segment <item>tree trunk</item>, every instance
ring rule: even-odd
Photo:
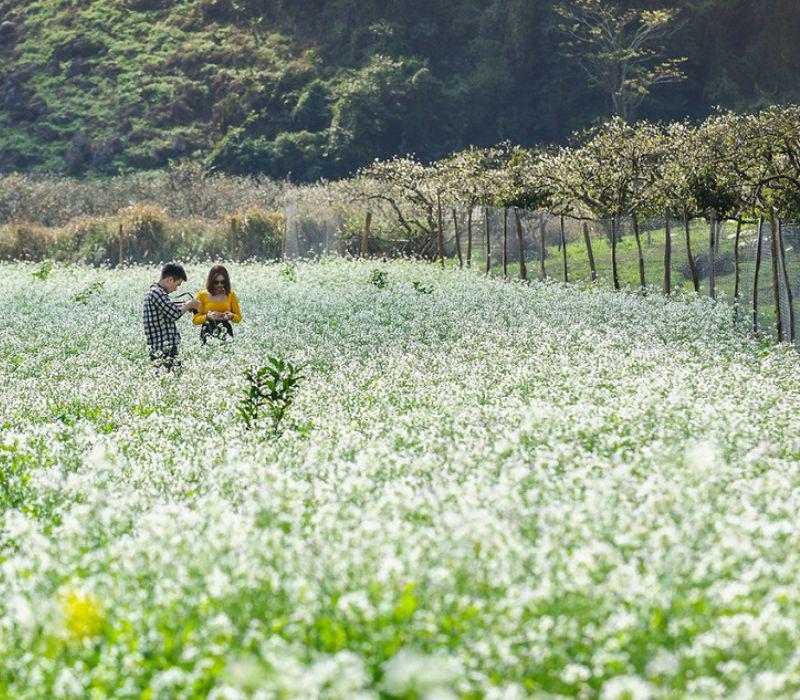
[[[612,255],[612,277],[614,289],[619,291],[620,285],[618,273],[617,258],[617,235],[618,221],[616,215],[612,217],[611,223],[612,233],[611,231],[612,247],[611,251]]]
[[[764,222],[763,217],[759,217],[757,228],[757,239],[753,291],[753,330],[754,334],[758,334],[759,329],[758,308],[758,291],[759,275],[762,258],[763,234]]]
[[[230,221],[230,232],[231,260],[236,263],[237,257],[237,222],[235,217],[232,217]]]
[[[716,259],[715,252],[716,230],[715,217],[715,213],[711,212],[709,214],[709,255],[708,259],[709,287],[709,295],[712,299],[716,299],[715,281],[716,283],[715,264]]]
[[[739,248],[742,225],[741,217],[737,217],[736,224],[736,229],[734,245],[734,264],[735,268],[734,291],[734,303],[738,304],[740,296],[740,252]]]
[[[459,262],[459,267],[463,268],[464,264],[461,247],[460,235],[458,225],[457,212],[455,207],[453,207],[452,212],[454,228],[455,242],[457,255]]]
[[[472,255],[473,233],[473,223],[472,219],[473,215],[473,209],[472,205],[469,205],[467,213],[467,257],[466,264],[469,269],[471,267]]]
[[[778,338],[778,342],[783,342],[783,327],[781,310],[780,305],[780,295],[778,271],[778,234],[774,208],[770,207],[771,245],[772,269],[773,278],[772,276],[773,295],[776,318],[776,329]]]
[[[486,264],[485,273],[489,276],[491,265],[491,254],[490,231],[489,210],[489,206],[484,206],[485,220],[485,230],[486,238],[485,242],[486,256]]]
[[[508,275],[507,263],[508,261],[507,249],[508,243],[508,207],[503,207],[503,230],[502,253],[502,261],[503,277],[507,279]]]
[[[361,238],[360,247],[360,257],[366,257],[368,253],[368,240],[369,242],[372,214],[369,210],[366,215],[364,227]]]
[[[789,319],[789,342],[794,343],[795,339],[795,322],[793,302],[793,297],[785,256],[785,247],[783,237],[783,229],[782,222],[779,218],[777,222],[778,244],[780,256],[781,266],[786,291]]]
[[[644,290],[646,286],[644,260],[640,234],[638,217],[636,213],[632,213],[632,221],[635,240],[637,248],[640,285],[640,290]]]
[[[691,247],[690,222],[688,211],[685,207],[684,210],[684,225],[686,245],[689,266],[695,293],[699,293],[699,279],[696,266]]]
[[[560,217],[560,243],[563,259],[563,275],[565,283],[569,282],[568,273],[568,265],[566,245],[565,234],[565,225],[564,216],[563,213]]]
[[[514,210],[519,253],[519,279],[523,280],[527,280],[527,270],[525,257],[523,229],[518,209],[515,206]]]
[[[442,269],[445,265],[444,258],[444,223],[442,211],[441,198],[439,193],[437,193],[437,252]]]
[[[591,281],[595,282],[597,278],[595,263],[589,231],[589,226],[587,222],[583,222],[582,226],[585,245],[586,245],[588,258],[590,267]]]
[[[664,266],[663,293],[668,296],[671,294],[671,275],[672,253],[672,239],[670,214],[667,210],[665,213],[665,241]]]
[[[539,218],[540,248],[540,275],[541,279],[545,279],[546,277],[545,258],[546,254],[546,236],[545,215],[540,213]]]
[[[118,230],[118,266],[122,266],[124,262],[124,235],[123,226],[120,222]]]

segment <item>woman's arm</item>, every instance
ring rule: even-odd
[[[231,308],[233,315],[231,319],[234,323],[238,323],[242,320],[242,316],[238,301],[238,298],[235,292],[231,291]]]
[[[198,311],[192,318],[192,323],[196,325],[202,325],[206,320],[206,298],[204,293],[200,292],[196,297],[199,303]]]

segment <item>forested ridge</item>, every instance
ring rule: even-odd
[[[559,142],[611,113],[607,95],[589,85],[579,65],[565,55],[554,0],[302,0],[188,0],[170,3],[160,0],[0,0],[0,170],[106,174],[163,167],[170,161],[191,158],[217,170],[232,173],[258,173],[304,181],[345,176],[371,160],[413,151],[422,160],[436,159],[469,145],[490,145],[506,139],[522,145]],[[685,81],[655,88],[635,116],[664,120],[704,117],[717,105],[747,112],[777,102],[800,102],[800,11],[795,0],[684,0],[670,3],[638,1],[636,7],[679,7],[680,28],[669,39],[668,54],[685,58]]]

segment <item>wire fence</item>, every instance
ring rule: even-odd
[[[495,276],[556,279],[573,283],[593,282],[614,286],[614,257],[619,288],[640,289],[642,280],[650,293],[654,287],[671,294],[696,291],[736,306],[735,321],[776,339],[796,342],[800,293],[800,224],[776,222],[759,222],[721,221],[712,223],[705,219],[662,218],[587,221],[540,212],[487,207],[449,209],[442,214],[442,251],[446,264],[463,264]],[[294,205],[287,210],[284,255],[288,258],[306,258],[327,255],[353,255],[387,257],[410,255],[436,260],[440,255],[436,224],[399,236],[397,225],[372,215],[348,218],[334,208],[306,210]]]

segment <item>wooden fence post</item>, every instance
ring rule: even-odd
[[[691,222],[689,216],[688,209],[684,206],[684,214],[683,216],[686,246],[687,250],[688,262],[695,292],[699,294],[699,278],[691,246],[691,235],[690,237]]]
[[[508,275],[507,263],[508,261],[507,249],[508,241],[508,209],[505,205],[503,208],[503,232],[502,255],[502,261],[503,277],[507,279]]]
[[[742,225],[742,220],[741,216],[737,216],[737,222],[734,245],[734,264],[735,268],[734,289],[734,303],[738,304],[740,293],[740,253],[739,248]]]
[[[613,215],[611,221],[611,228],[612,246],[611,250],[612,256],[612,277],[614,289],[619,291],[620,285],[618,273],[617,256],[617,232],[619,223],[618,220],[617,215]]]
[[[715,232],[716,234],[715,213],[710,211],[709,216],[709,247],[708,262],[709,284],[709,295],[712,299],[716,299],[716,291],[715,287],[716,277],[715,265],[716,259],[715,253],[716,239]]]
[[[527,271],[524,246],[524,237],[523,230],[518,208],[515,207],[514,210],[517,236],[518,240],[519,254],[519,279],[523,280],[527,280]]]
[[[471,267],[472,255],[473,231],[473,206],[468,204],[467,219],[467,257],[466,264],[469,269]]]
[[[462,255],[460,236],[458,225],[458,221],[456,208],[452,206],[452,211],[454,230],[456,249],[457,255],[459,262],[459,267],[462,268],[464,267],[464,263]]]
[[[780,296],[778,272],[778,234],[774,207],[770,207],[769,211],[771,232],[771,245],[773,293],[776,318],[776,329],[778,337],[778,342],[783,342],[783,328],[780,304]]]
[[[440,193],[437,192],[437,251],[442,269],[445,265],[444,260],[444,225]]]
[[[665,241],[664,264],[663,293],[668,296],[671,294],[671,269],[672,249],[670,212],[665,210]]]
[[[545,279],[546,277],[545,258],[546,254],[546,234],[545,215],[540,212],[539,219],[540,247],[540,275],[541,279]]]
[[[372,216],[372,212],[368,211],[366,214],[364,227],[360,242],[360,257],[363,258],[367,256],[368,252],[368,243],[370,232]]]
[[[491,255],[490,232],[489,209],[488,205],[484,207],[485,221],[485,230],[486,238],[485,242],[486,256],[486,267],[485,271],[486,275],[489,275],[491,266]]]
[[[637,250],[638,260],[638,267],[640,283],[640,290],[644,290],[646,286],[644,260],[642,248],[639,224],[638,216],[635,211],[632,214],[632,223]]]
[[[794,343],[795,339],[795,325],[793,296],[785,258],[785,247],[783,237],[783,232],[782,221],[778,217],[777,222],[778,247],[780,256],[781,266],[786,291],[789,319],[789,342]]]
[[[759,275],[762,259],[763,234],[764,222],[763,215],[758,218],[757,231],[757,239],[753,289],[752,300],[753,298],[753,330],[754,334],[758,334],[759,329],[758,308],[758,289]]]
[[[588,223],[584,221],[582,224],[583,235],[589,261],[591,278],[591,282],[596,282],[597,276],[595,263],[592,246],[590,238],[589,227]]]
[[[118,230],[118,266],[122,266],[124,262],[124,235],[123,226],[120,222]]]

